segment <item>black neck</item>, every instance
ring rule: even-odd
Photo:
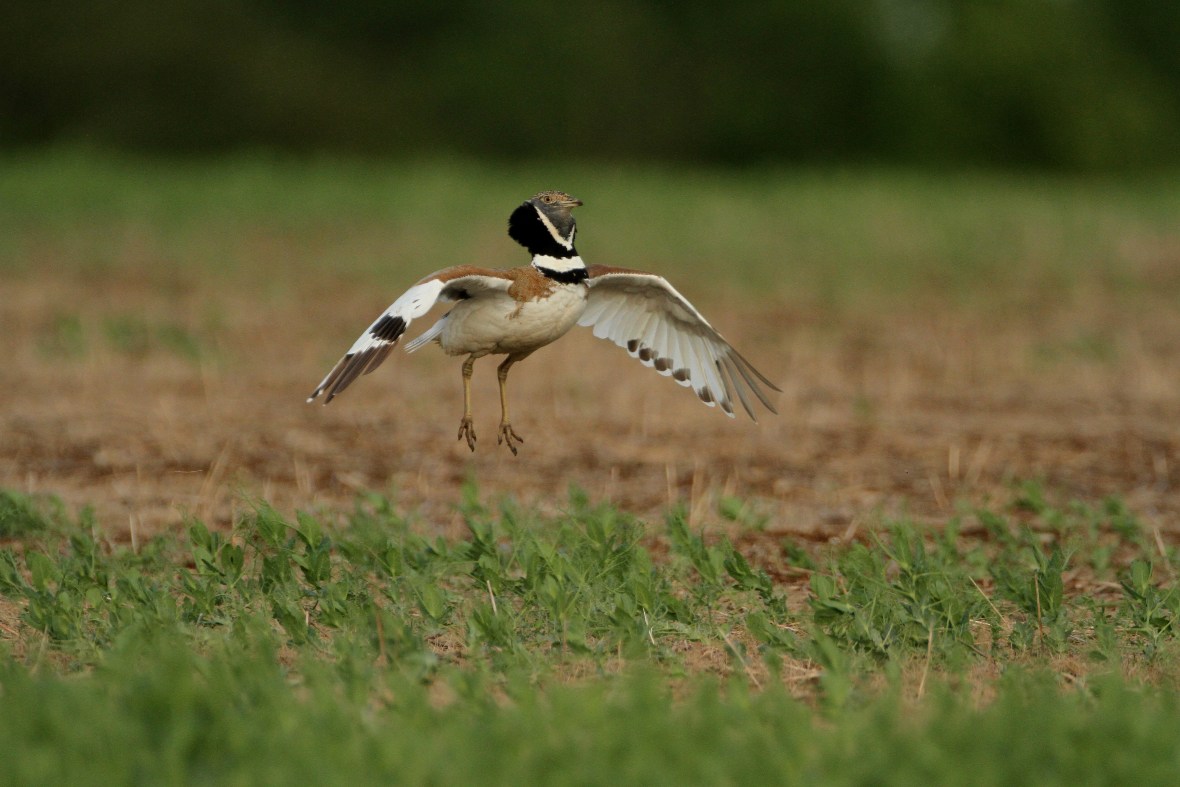
[[[577,252],[572,248],[573,222],[571,217],[569,221],[567,240],[569,247],[554,237],[550,230],[542,221],[533,205],[526,203],[517,208],[510,216],[508,232],[513,239],[534,255],[543,255],[560,259],[565,259],[577,256]]]
[[[546,277],[563,284],[576,284],[585,281],[588,277],[588,270],[583,267],[574,268],[564,271],[557,271],[537,265],[537,269]]]

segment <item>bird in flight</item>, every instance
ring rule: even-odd
[[[462,366],[464,409],[458,435],[474,452],[476,439],[472,418],[471,381],[475,360],[487,355],[507,355],[498,368],[501,415],[497,443],[505,443],[515,456],[522,440],[510,424],[506,387],[507,374],[513,365],[567,333],[575,324],[592,328],[596,337],[608,339],[659,373],[692,388],[701,401],[733,417],[735,396],[751,419],[757,421],[746,389],[774,414],[765,389],[780,390],[740,355],[666,279],[651,273],[601,265],[586,266],[575,248],[575,223],[571,210],[584,204],[562,191],[542,191],[516,208],[508,220],[508,235],[532,254],[531,264],[505,270],[463,265],[443,269],[421,279],[398,298],[359,337],[308,398],[309,403],[326,393],[325,405],[361,375],[377,369],[412,323],[441,301],[456,304],[427,331],[405,345],[409,353],[433,341],[450,355],[468,355]]]

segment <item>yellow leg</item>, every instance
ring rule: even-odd
[[[502,413],[497,444],[505,443],[515,456],[518,450],[514,442],[523,444],[523,438],[516,434],[510,424],[507,400],[506,381],[508,371],[514,363],[524,356],[509,355],[506,359],[498,368],[497,372]]]
[[[471,383],[473,368],[476,357],[474,354],[467,358],[462,367],[464,400],[464,413],[458,433],[458,439],[465,439],[471,451],[475,451],[476,438],[473,426],[472,416]]]

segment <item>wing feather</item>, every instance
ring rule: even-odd
[[[732,416],[733,414],[725,384],[720,375],[716,360],[709,348],[702,342],[698,342],[698,353],[703,356],[700,361],[705,368],[706,376],[708,383],[708,391],[723,411]]]
[[[604,266],[589,266],[587,308],[579,320],[580,325],[592,328],[596,337],[608,339],[663,375],[672,377],[679,384],[691,387],[700,399],[709,406],[717,405],[730,416],[734,415],[733,402],[735,398],[751,418],[756,420],[749,393],[774,413],[766,390],[780,390],[749,363],[716,331],[693,305],[662,277],[644,272]]]
[[[764,392],[755,379],[775,390],[779,390],[745,359],[741,354],[734,351],[731,360],[750,388],[768,410],[777,415],[777,411],[767,398]]]
[[[732,388],[736,393],[743,408],[752,420],[757,421],[757,417],[750,405],[749,400],[734,368],[734,363],[732,358],[724,358],[721,364],[722,368],[725,373]]]
[[[656,356],[653,360],[656,371],[663,376],[670,376],[672,363],[671,358],[669,320],[660,320],[656,326],[655,339],[652,346],[656,351]]]
[[[673,349],[674,369],[671,376],[679,385],[691,387],[693,383],[689,349],[691,336],[678,332],[673,332]]]
[[[608,301],[604,306],[595,326],[594,335],[599,338],[607,338],[608,334],[612,331],[613,324],[620,310],[625,307],[625,303],[621,301],[614,302]]]
[[[311,402],[326,392],[324,403],[328,403],[361,375],[374,371],[386,358],[415,319],[422,317],[437,303],[475,297],[486,291],[506,290],[513,282],[504,272],[467,266],[458,266],[431,274],[411,287],[389,306],[352,345],[306,400]]]
[[[688,345],[687,349],[693,384],[693,389],[699,399],[711,408],[716,405],[716,399],[711,392],[707,365],[703,359],[704,348],[700,347],[700,341],[698,336],[685,334]]]
[[[604,313],[606,308],[609,304],[605,301],[599,301],[594,303],[587,303],[586,309],[583,313],[583,319],[588,320],[587,324],[595,323]]]
[[[659,319],[658,315],[649,315],[644,331],[640,339],[640,346],[638,349],[638,356],[640,360],[645,366],[649,367],[653,366],[653,359],[656,357],[657,351],[656,343],[657,339],[657,333],[663,321]]]
[[[648,322],[651,316],[648,312],[639,310],[624,310],[610,327],[610,332],[622,335],[640,336],[646,331]],[[637,358],[637,352],[628,352]],[[624,306],[623,302],[619,301],[619,307]]]

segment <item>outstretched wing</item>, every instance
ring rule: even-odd
[[[431,274],[411,287],[377,318],[338,362],[308,398],[309,404],[326,391],[325,405],[360,375],[370,373],[380,365],[413,321],[425,314],[438,302],[462,300],[490,290],[507,290],[513,281],[502,271],[466,266],[457,266]]]
[[[592,326],[595,337],[609,339],[648,366],[686,386],[691,386],[701,400],[711,407],[717,404],[730,416],[734,415],[732,400],[735,395],[751,418],[757,420],[747,395],[747,388],[770,412],[777,412],[768,400],[764,387],[776,391],[780,390],[742,357],[669,282],[660,276],[633,270],[596,265],[589,267],[587,306],[578,323],[583,326]]]

